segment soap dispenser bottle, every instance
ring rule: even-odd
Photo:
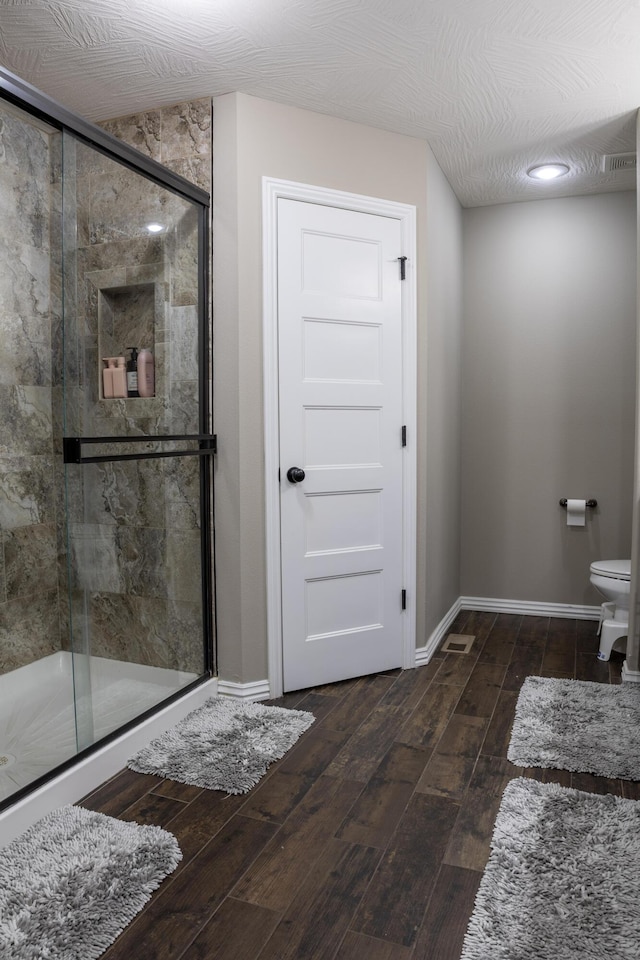
[[[136,347],[126,348],[131,351],[131,356],[127,363],[126,368],[127,397],[140,397],[138,386],[138,370],[137,365],[138,355],[138,351]]]
[[[140,397],[148,398],[154,396],[155,392],[154,361],[152,352],[147,348],[143,348],[139,351],[137,361],[138,383],[138,389]]]

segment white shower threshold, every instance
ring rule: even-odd
[[[0,676],[0,799],[4,799],[77,754],[78,750],[110,734],[196,679],[195,674],[94,657],[60,652]],[[0,848],[42,816],[61,805],[75,802],[120,770],[135,751],[176,723],[217,691],[217,678],[203,683],[75,764],[0,813]],[[91,695],[82,696],[90,680]],[[74,668],[77,695],[74,701]]]

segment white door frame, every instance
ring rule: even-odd
[[[278,372],[277,223],[277,203],[280,198],[303,201],[394,218],[400,221],[402,250],[398,253],[407,257],[402,300],[403,422],[407,428],[407,446],[405,450],[403,477],[403,579],[407,592],[407,607],[403,621],[403,668],[415,667],[416,629],[416,530],[417,398],[416,210],[414,206],[295,182],[262,177],[263,239],[263,359],[265,470],[268,673],[270,697],[280,697],[283,691],[282,610],[280,519]]]

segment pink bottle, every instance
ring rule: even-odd
[[[154,359],[150,349],[144,348],[139,351],[137,361],[138,385],[138,389],[140,397],[148,398],[155,395]]]
[[[116,367],[113,373],[113,394],[114,398],[127,398],[127,385],[125,363],[125,357],[116,357]]]
[[[107,363],[107,367],[102,371],[103,383],[103,399],[111,399],[114,395],[114,389],[113,378],[115,370],[115,358],[103,358],[103,362]]]

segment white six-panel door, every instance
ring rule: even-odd
[[[403,514],[402,379],[402,282],[400,278],[401,230],[398,219],[283,198],[278,199],[277,261],[282,619],[284,690],[292,690],[402,666]],[[286,477],[292,466],[304,470],[304,479],[296,484]]]

